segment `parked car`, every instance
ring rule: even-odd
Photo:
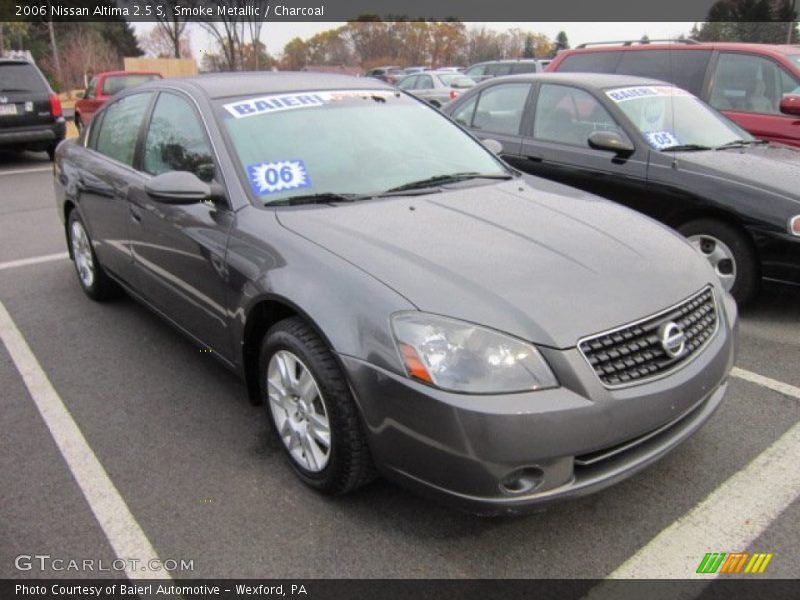
[[[800,284],[800,149],[759,141],[687,91],[658,80],[618,75],[557,73],[497,79],[474,89],[446,108],[446,112],[477,135],[502,141],[504,159],[521,170],[590,191],[640,211],[677,229],[711,262],[725,288],[741,303],[755,295],[761,278]]]
[[[56,145],[65,138],[66,126],[59,98],[50,87],[46,79],[34,63],[25,60],[0,58],[0,148],[18,151],[28,150],[37,151],[46,151],[52,160]]]
[[[392,84],[396,83],[401,78],[407,73],[402,68],[395,66],[386,66],[384,67],[378,67],[371,69],[366,72],[365,76]]]
[[[79,130],[85,125],[89,123],[97,110],[114,95],[122,91],[162,77],[160,73],[149,71],[113,71],[99,73],[91,79],[83,95],[75,104],[75,114],[74,118],[76,126]]]
[[[800,46],[735,43],[699,43],[692,40],[681,40],[674,43],[660,43],[642,44],[627,42],[599,45],[582,45],[559,54],[548,67],[548,72],[595,72],[642,76],[667,81],[689,91],[720,111],[754,136],[771,141],[800,146],[800,119],[796,107],[800,102]]]
[[[463,71],[464,74],[478,83],[493,77],[514,74],[534,73],[543,71],[542,61],[535,59],[509,59],[483,62],[472,65]]]
[[[462,93],[476,84],[473,80],[461,74],[448,71],[431,71],[427,72],[409,75],[397,82],[397,87],[419,98],[429,102],[434,106],[439,107],[456,98]]]
[[[298,73],[236,73],[148,83],[110,99],[80,137],[59,145],[55,167],[56,200],[81,288],[91,299],[104,300],[122,287],[246,379],[252,399],[264,403],[271,426],[298,478],[313,488],[335,495],[353,490],[378,473],[480,513],[507,513],[601,489],[649,465],[699,430],[723,400],[734,355],[737,308],[704,259],[672,231],[617,204],[514,171],[438,111],[379,81],[342,76]]]
[[[442,71],[447,71],[458,72],[460,73],[464,71],[465,67],[461,66],[442,66],[444,67],[439,67],[435,70]]]
[[[408,67],[404,67],[403,72],[406,76],[407,75],[415,73],[418,73],[429,70],[431,70],[424,66],[412,66]]]

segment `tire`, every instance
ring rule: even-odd
[[[752,300],[760,286],[760,267],[753,244],[746,234],[736,227],[727,223],[712,219],[699,219],[685,224],[678,229],[702,255],[707,258],[719,276],[724,288],[732,294],[738,304],[743,305]]]
[[[278,438],[292,468],[297,476],[307,485],[326,494],[339,495],[355,490],[374,479],[375,471],[367,443],[360,422],[358,411],[349,387],[335,358],[322,339],[301,319],[294,317],[278,322],[268,331],[262,342],[259,361],[259,383],[261,395],[272,430]],[[327,449],[322,423],[328,423]],[[301,386],[305,387],[306,393],[301,393]],[[310,376],[313,389],[306,375]]]
[[[99,262],[93,249],[90,237],[76,209],[73,209],[69,214],[67,231],[68,241],[79,282],[84,292],[92,299],[98,301],[103,301],[118,297],[121,293],[121,288],[106,273]]]
[[[51,162],[54,161],[56,146],[57,145],[52,145],[47,147],[46,151]]]
[[[74,121],[76,128],[79,133],[82,131],[83,125],[79,114],[76,113],[74,117]]]

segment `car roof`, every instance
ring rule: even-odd
[[[137,90],[171,87],[175,87],[194,92],[198,92],[212,99],[252,95],[277,94],[290,92],[356,89],[383,89],[394,90],[395,88],[376,79],[336,74],[305,72],[235,72],[206,74],[189,77],[157,80],[138,86]]]
[[[580,47],[563,51],[563,55],[568,55],[601,52],[611,52],[615,51],[630,52],[659,50],[688,51],[708,50],[729,51],[745,51],[764,54],[781,55],[796,54],[800,52],[800,46],[796,45],[763,44],[738,42],[696,42],[694,43],[655,43],[628,45],[624,43],[610,43],[606,45],[593,45],[585,47]]]
[[[491,85],[506,81],[516,81],[549,82],[575,85],[599,89],[643,85],[661,85],[674,86],[674,84],[656,79],[625,75],[598,73],[537,73],[523,74],[495,77],[482,85]]]
[[[156,71],[136,70],[117,70],[115,71],[107,71],[96,73],[93,77],[113,77],[130,75],[134,76],[139,75],[157,75],[161,76],[161,73]]]
[[[478,62],[471,65],[464,70],[466,70],[476,66],[488,65],[497,64],[518,64],[535,63],[539,63],[542,61],[539,59],[504,59],[485,61]]]

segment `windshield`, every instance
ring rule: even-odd
[[[666,150],[674,147],[691,146],[714,148],[738,141],[754,141],[753,137],[729,120],[712,109],[700,100],[688,92],[672,86],[638,86],[606,90],[607,97],[614,101],[651,145],[658,150]]]
[[[218,102],[218,110],[239,163],[240,172],[249,182],[248,188],[259,202],[269,204],[312,194],[339,194],[374,195],[431,178],[456,174],[473,173],[491,177],[508,176],[509,172],[498,159],[437,111],[401,93],[387,90],[368,91],[327,91],[292,93]]]
[[[468,88],[473,86],[477,83],[470,78],[459,73],[455,72],[453,73],[444,73],[438,75],[439,80],[446,86],[457,88]]]

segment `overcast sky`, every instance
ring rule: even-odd
[[[681,33],[688,35],[694,23],[634,22],[625,22],[587,23],[581,22],[551,23],[487,22],[485,23],[466,23],[467,28],[483,26],[500,31],[516,27],[526,30],[544,33],[553,40],[559,31],[565,31],[572,46],[585,42],[639,39],[646,33],[650,39],[678,37]],[[266,22],[262,28],[261,39],[270,54],[275,55],[280,54],[288,41],[297,36],[306,39],[319,32],[340,26],[345,23],[319,22]],[[195,24],[191,31],[191,42],[194,55],[199,61],[202,50],[215,52],[214,43],[211,37]],[[133,23],[134,27],[140,36],[153,27],[154,23]]]

